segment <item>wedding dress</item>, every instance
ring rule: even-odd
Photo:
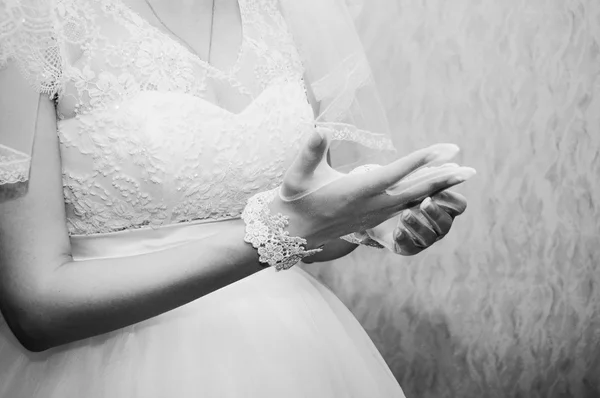
[[[305,134],[314,128],[314,115],[305,93],[303,67],[276,0],[239,0],[243,38],[234,66],[222,71],[208,64],[118,0],[61,1],[57,12],[61,21],[57,51],[63,59],[62,70],[50,80],[47,69],[32,66],[27,72],[48,93],[55,94],[67,220],[74,260],[131,256],[177,246],[215,234],[231,223],[237,223],[249,196],[278,186]],[[108,397],[114,398],[191,397],[403,397],[402,391],[371,340],[346,307],[325,287],[298,266],[281,273],[269,268],[168,313],[117,331],[39,353],[27,352],[17,341],[0,317],[0,398],[37,398]],[[206,94],[213,89],[233,100],[230,107],[212,102]]]

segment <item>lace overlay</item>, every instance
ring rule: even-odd
[[[288,218],[280,213],[272,214],[269,208],[269,204],[279,193],[279,188],[259,193],[250,198],[242,214],[242,218],[246,225],[245,241],[257,249],[259,256],[259,261],[274,267],[278,271],[289,269],[303,258],[321,252],[323,248],[304,250],[306,240],[300,237],[290,236],[285,229],[289,222]]]
[[[41,0],[3,0],[0,4],[0,69],[11,59],[17,60],[24,76],[29,81],[37,91],[54,96],[60,89],[60,79],[63,58],[59,44],[63,39],[56,36],[60,31],[56,29],[57,24],[56,16],[47,1]]]
[[[58,43],[54,35],[54,20],[49,5],[41,0],[29,0],[25,1],[9,0],[2,0],[0,4],[0,69],[4,67],[10,59],[16,59],[22,74],[38,92],[53,95],[58,91],[61,59]],[[0,142],[0,184],[13,184],[26,182],[29,178],[30,158],[29,154],[32,147],[27,148],[27,142],[23,147],[15,148],[4,145]],[[2,192],[0,198],[6,197]]]
[[[26,181],[29,172],[30,158],[26,155],[8,147],[0,146],[0,162],[7,165],[7,167],[0,168],[0,180],[5,181],[10,184],[13,184]]]
[[[32,60],[16,52],[16,43],[23,42],[25,31],[35,38],[36,29],[20,26],[20,34],[10,36],[18,27],[4,25],[5,36],[11,39],[2,41],[2,63],[14,57],[26,71],[26,77],[35,76],[36,89],[55,96],[63,171],[63,186],[70,234],[91,234],[195,220],[239,217],[248,198],[258,192],[278,186],[305,132],[313,128],[314,116],[305,95],[302,64],[275,0],[240,0],[243,38],[236,62],[226,70],[219,70],[202,60],[168,35],[151,25],[119,0],[60,1],[56,10],[49,11],[40,4],[14,1],[3,4],[4,21],[14,21],[17,14],[45,20],[44,32],[52,28],[54,40],[41,47],[53,50],[53,56]],[[1,156],[14,156],[15,161],[28,161],[7,150]],[[41,54],[31,40],[27,53]]]
[[[239,217],[248,198],[254,194],[278,186],[299,145],[301,137],[315,126],[314,116],[306,98],[302,62],[276,0],[239,0],[243,37],[235,61],[228,69],[219,69],[202,60],[174,38],[151,24],[119,0],[61,0],[53,8],[38,0],[7,0],[0,5],[0,66],[13,58],[37,91],[50,95],[56,103],[68,226],[71,234],[91,234],[195,220]],[[377,150],[393,147],[390,141],[350,125],[335,122],[337,113],[348,105],[344,96],[341,100],[327,106],[328,117],[318,123],[332,132],[332,139],[352,141]],[[0,181],[27,181],[30,158],[26,154],[0,144]],[[352,91],[361,86],[366,77],[365,70],[349,60],[341,66],[340,73],[351,73]],[[317,97],[325,91],[338,88],[341,82],[334,78],[315,84]]]

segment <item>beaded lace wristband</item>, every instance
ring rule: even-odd
[[[290,237],[288,232],[284,230],[289,223],[289,218],[279,213],[272,215],[268,206],[273,200],[279,188],[273,190],[259,193],[251,197],[243,211],[241,218],[246,224],[246,233],[243,240],[258,250],[259,261],[275,267],[277,271],[289,269],[303,258],[322,251],[322,248],[305,251],[306,240],[300,237]]]

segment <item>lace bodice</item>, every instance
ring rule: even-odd
[[[70,234],[91,234],[202,219],[218,219],[239,217],[250,195],[279,186],[305,131],[313,129],[314,117],[306,96],[302,79],[303,69],[292,39],[278,9],[277,0],[239,0],[243,36],[236,63],[228,70],[222,72],[202,60],[181,44],[146,21],[119,0],[62,1],[58,11],[57,65],[62,70],[43,83],[55,91],[65,200]],[[215,104],[209,98],[214,91],[232,102]]]

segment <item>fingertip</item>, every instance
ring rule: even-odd
[[[446,182],[441,184],[444,185],[440,191],[444,190],[457,185],[461,184],[466,181],[472,178],[476,173],[474,169],[467,167],[460,167],[460,169],[448,175]]]
[[[430,207],[432,203],[432,201],[431,197],[426,197],[421,203],[420,208],[422,211],[426,211],[428,207]]]
[[[458,172],[458,177],[464,181],[466,181],[476,175],[477,173],[475,169],[470,167],[461,167],[461,169],[459,173]]]
[[[406,235],[404,232],[402,227],[397,227],[395,231],[394,232],[394,244],[398,246],[398,242],[406,237]]]
[[[457,217],[463,214],[467,207],[466,202],[463,204],[457,205],[459,204],[452,204],[445,201],[444,202],[440,202],[436,204],[440,208],[450,216],[453,218]]]
[[[434,216],[439,209],[438,205],[434,202],[430,196],[423,201],[419,207],[421,212],[428,220],[428,221],[432,222],[431,217]]]
[[[446,144],[441,144],[448,147],[448,151],[455,154],[455,155],[459,153],[460,152],[460,148],[458,145],[451,143],[444,143]]]
[[[403,238],[405,235],[405,234],[402,227],[398,227],[396,230],[396,238],[399,239]]]
[[[430,152],[426,159],[427,163],[438,162],[446,162],[453,158],[460,152],[460,148],[456,144],[446,143],[440,143],[442,144],[437,144],[430,147]]]

